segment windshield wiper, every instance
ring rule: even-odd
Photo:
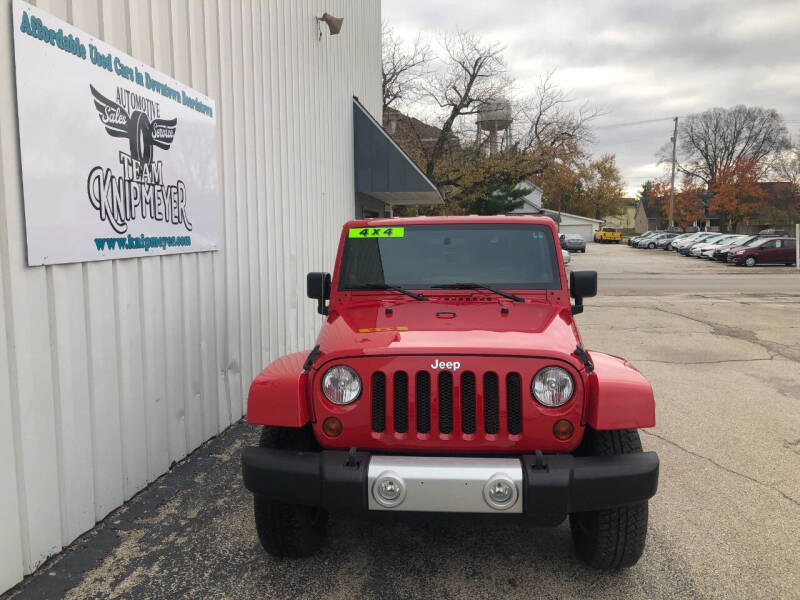
[[[500,290],[492,286],[484,284],[472,282],[466,282],[464,283],[455,283],[434,285],[430,288],[439,289],[485,289],[510,299],[516,302],[524,302],[523,298],[514,294]]]
[[[408,290],[400,286],[388,284],[360,284],[349,288],[353,290],[393,290],[401,293],[420,301],[429,301],[429,298]]]

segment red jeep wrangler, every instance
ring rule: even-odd
[[[613,570],[635,564],[643,552],[647,529],[648,499],[656,493],[659,461],[655,452],[643,452],[636,428],[654,426],[654,397],[648,381],[625,359],[585,350],[572,316],[583,311],[582,298],[596,295],[596,271],[571,271],[568,282],[554,222],[546,217],[421,217],[351,221],[342,230],[334,274],[309,273],[306,290],[326,318],[313,351],[287,355],[270,364],[253,382],[248,397],[248,422],[264,426],[259,446],[243,449],[243,483],[254,495],[256,529],[264,549],[275,555],[305,556],[318,549],[324,538],[328,512],[342,511],[504,514],[537,525],[559,525],[568,515],[578,556],[594,567]]]

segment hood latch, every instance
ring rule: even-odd
[[[573,353],[576,356],[582,361],[588,373],[593,372],[594,366],[588,354],[585,349],[578,345]]]

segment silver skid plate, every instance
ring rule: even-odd
[[[523,513],[523,486],[521,461],[515,458],[432,457],[418,456],[390,456],[372,455],[368,470],[368,506],[370,510],[485,513]],[[494,502],[489,490],[499,485],[501,489],[513,488],[513,496],[505,502]],[[377,487],[388,481],[389,492],[397,497],[394,501],[381,500]]]

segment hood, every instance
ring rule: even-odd
[[[331,313],[321,330],[317,342],[326,360],[347,356],[368,356],[394,354],[473,354],[553,357],[570,362],[580,371],[584,365],[572,354],[581,341],[569,309],[563,306],[540,301],[521,303],[492,300],[456,304],[440,301],[421,302],[410,300],[371,300],[350,304]]]

